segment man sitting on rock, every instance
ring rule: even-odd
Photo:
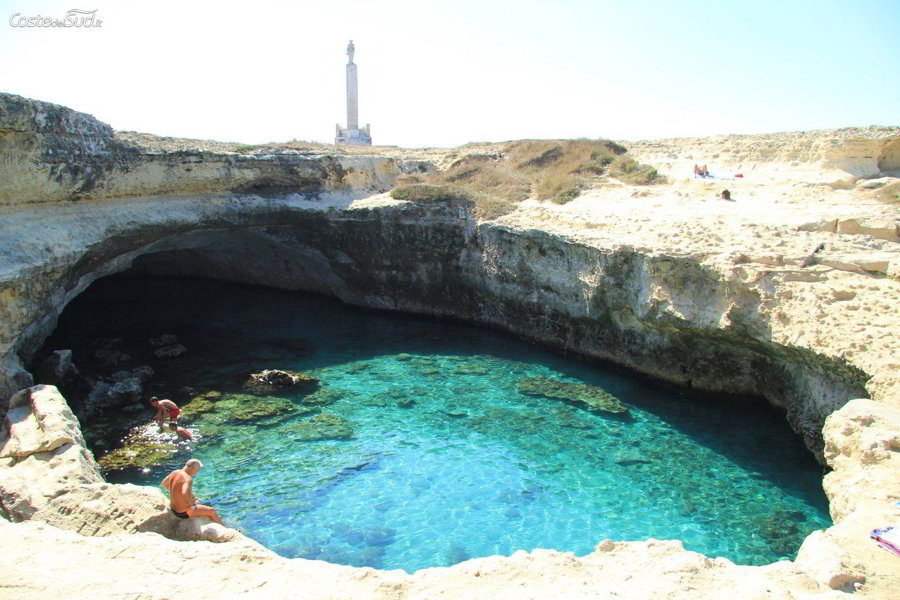
[[[184,468],[176,470],[167,475],[160,485],[170,493],[170,509],[178,518],[187,519],[194,517],[206,517],[223,526],[225,525],[218,515],[216,509],[212,507],[198,504],[192,490],[192,479],[203,465],[198,459],[189,459]]]
[[[156,414],[154,418],[157,422],[161,430],[164,426],[164,422],[167,418],[171,422],[175,423],[181,411],[177,405],[170,400],[166,399],[159,400],[156,396],[152,396],[149,401],[150,405],[156,409]]]

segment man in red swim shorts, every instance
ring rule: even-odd
[[[158,424],[160,428],[163,428],[164,421],[177,422],[177,418],[181,411],[175,403],[167,399],[160,400],[155,396],[150,399],[150,405],[156,409],[156,414],[154,418]]]

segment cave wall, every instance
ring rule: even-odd
[[[3,283],[0,294],[30,299],[18,322],[21,330],[3,332],[20,365],[26,364],[52,330],[65,304],[101,276],[131,268],[148,274],[196,276],[328,294],[354,305],[447,317],[494,326],[572,354],[608,360],[658,378],[725,395],[763,396],[784,410],[809,447],[821,458],[823,420],[851,398],[865,396],[863,373],[802,348],[786,348],[769,342],[765,316],[760,313],[758,291],[739,281],[726,279],[714,269],[683,258],[648,255],[629,249],[610,251],[575,243],[540,230],[521,231],[488,222],[475,226],[471,206],[464,202],[411,203],[395,202],[380,206],[334,210],[300,209],[281,202],[244,200],[221,203],[217,211],[199,198],[184,200],[183,220],[100,227],[96,243],[85,242],[82,253],[68,256],[62,265],[50,263],[39,275]],[[21,378],[4,382],[6,395],[23,385]],[[199,205],[207,209],[202,218],[194,218]]]

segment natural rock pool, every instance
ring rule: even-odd
[[[810,531],[830,526],[819,466],[779,412],[769,407],[667,388],[613,368],[572,360],[495,331],[420,317],[359,310],[324,297],[208,281],[118,277],[97,282],[68,306],[46,349],[73,348],[78,368],[103,375],[148,364],[156,371],[143,393],[172,398],[186,411],[181,421],[195,436],[191,443],[155,431],[149,406],[116,409],[83,425],[99,459],[127,430],[151,443],[161,462],[151,467],[108,470],[108,480],[157,486],[164,475],[193,455],[205,464],[194,484],[199,501],[215,506],[228,524],[282,555],[408,571],[457,563],[468,558],[544,547],[586,554],[601,540],[681,539],[688,549],[746,564],[763,564],[793,555]],[[319,389],[254,396],[243,387],[249,374],[266,369],[289,369],[319,378]],[[628,408],[627,413],[593,412],[576,403],[535,393],[542,383],[555,388],[547,393],[611,394]],[[148,339],[172,333],[188,351],[174,358],[156,358]],[[110,365],[110,347],[119,353]]]

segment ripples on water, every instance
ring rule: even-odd
[[[819,467],[777,411],[673,391],[616,370],[571,360],[494,331],[415,317],[356,310],[327,298],[218,283],[116,278],[98,283],[69,307],[51,344],[76,345],[88,335],[121,337],[136,348],[151,336],[173,332],[190,351],[180,358],[153,364],[167,394],[183,385],[226,393],[217,411],[196,418],[189,427],[198,435],[166,464],[148,473],[109,473],[108,479],[156,486],[164,474],[194,455],[206,465],[194,483],[198,499],[217,507],[225,521],[283,556],[311,558],[352,565],[413,570],[494,554],[508,555],[518,549],[552,548],[586,554],[601,540],[679,539],[691,550],[745,564],[762,564],[793,556],[806,534],[830,525]],[[265,368],[299,370],[315,375],[336,401],[317,410],[344,418],[355,432],[348,440],[294,441],[291,425],[314,414],[226,426],[227,407],[254,401],[238,393],[242,377]],[[629,415],[597,415],[556,400],[525,396],[516,391],[519,379],[540,376],[603,387],[630,407]]]

